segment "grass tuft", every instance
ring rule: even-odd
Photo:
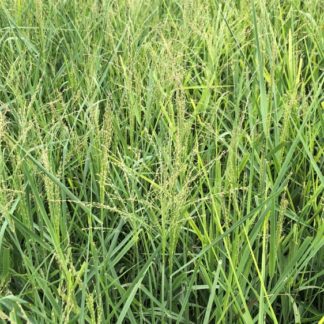
[[[324,208],[324,153],[323,74],[324,51],[322,2],[318,0],[299,1],[257,0],[203,1],[77,0],[3,0],[0,4],[0,322],[21,323],[322,323],[324,310]]]

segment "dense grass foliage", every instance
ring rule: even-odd
[[[323,91],[324,73],[323,1],[317,0],[231,0],[227,1],[161,0],[2,0],[0,7],[0,321],[15,323],[316,323],[324,314],[324,225],[323,221],[324,157],[324,114]]]

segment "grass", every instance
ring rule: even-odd
[[[323,5],[320,0],[219,1],[131,0],[123,1],[95,0],[2,0],[0,8],[0,323],[318,323],[324,314],[324,225],[323,221],[324,159],[324,72]]]

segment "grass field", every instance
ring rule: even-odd
[[[324,69],[324,3],[320,0],[119,0],[1,0],[0,5],[0,323],[203,323],[323,323],[324,307]]]

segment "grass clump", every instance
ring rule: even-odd
[[[314,323],[323,317],[324,234],[323,215],[324,164],[323,73],[323,18],[320,0],[298,1],[233,1],[139,1],[85,0],[81,1],[3,0],[0,7],[0,320],[11,323]]]

